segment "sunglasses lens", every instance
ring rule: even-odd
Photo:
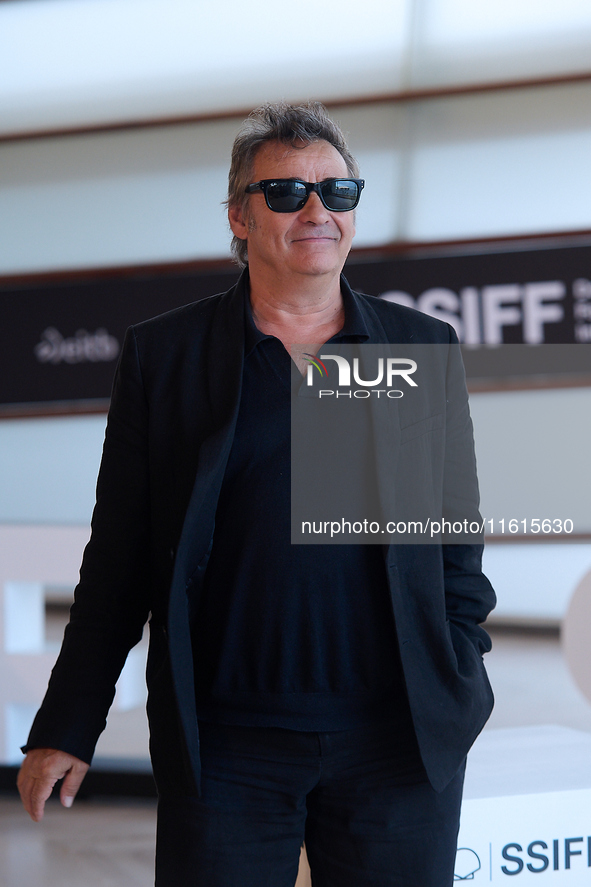
[[[299,181],[279,180],[268,184],[266,188],[266,197],[269,207],[276,212],[294,212],[300,209],[304,205],[307,195],[305,184]]]
[[[329,210],[336,211],[347,211],[353,209],[358,203],[360,192],[358,184],[355,181],[346,179],[336,179],[322,184],[322,195],[324,204]]]
[[[297,179],[278,179],[276,180],[263,180],[247,187],[247,193],[253,193],[257,190],[263,190],[268,207],[274,212],[283,213],[289,213],[298,211],[305,205],[311,190],[318,192],[325,207],[331,211],[339,212],[352,210],[357,206],[363,184],[362,180],[357,181],[353,179],[330,179],[313,185]]]

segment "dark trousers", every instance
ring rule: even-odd
[[[156,867],[156,887],[294,887],[301,845],[305,841],[314,887],[448,887],[452,886],[464,768],[440,794],[433,790],[425,775],[413,732],[392,721],[331,733],[311,733],[271,728],[232,727],[201,723],[202,796],[165,795],[159,798]]]

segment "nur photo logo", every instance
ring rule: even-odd
[[[306,383],[311,388],[315,383],[314,370],[318,372],[322,380],[327,379],[330,373],[324,361],[335,361],[337,372],[337,389],[319,389],[318,398],[334,396],[341,397],[370,398],[372,394],[378,397],[382,395],[396,399],[404,397],[404,391],[393,386],[403,381],[410,387],[418,388],[418,383],[411,377],[418,369],[417,362],[411,358],[401,357],[379,357],[374,363],[375,378],[364,378],[369,368],[361,368],[359,356],[350,360],[341,354],[323,353],[318,356],[306,352],[302,353],[308,363]],[[352,388],[352,380],[360,388]],[[331,380],[334,375],[334,367],[332,367]]]

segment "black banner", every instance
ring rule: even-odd
[[[344,271],[354,289],[406,304],[447,321],[455,327],[462,342],[471,347],[466,360],[468,376],[484,378],[536,375],[585,374],[588,366],[587,349],[572,349],[573,359],[546,370],[534,362],[514,371],[483,346],[591,343],[591,245],[460,255],[367,258],[353,253]],[[2,321],[0,360],[0,408],[5,415],[23,412],[43,412],[56,405],[67,410],[106,408],[114,370],[126,327],[131,324],[228,288],[238,278],[236,269],[212,272],[194,271],[129,274],[74,281],[33,282],[26,285],[0,285],[0,306]]]
[[[568,247],[432,257],[421,256],[374,262],[350,262],[346,275],[353,287],[411,306],[449,322],[455,327],[461,342],[470,345],[591,343],[591,246]]]
[[[2,318],[2,347],[0,353],[0,409],[6,414],[48,409],[52,404],[64,409],[107,409],[115,367],[127,327],[171,309],[228,289],[237,279],[237,271],[232,269],[226,272],[145,275],[100,278],[75,282],[54,282],[36,286],[0,289],[0,310]]]

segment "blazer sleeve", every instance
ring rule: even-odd
[[[450,519],[459,518],[482,527],[482,519],[479,509],[479,497],[473,429],[469,411],[465,374],[459,344],[454,331],[450,328],[451,342],[448,361],[446,386],[447,392],[446,451],[444,489],[444,505]],[[490,582],[482,571],[483,533],[475,533],[475,544],[465,544],[465,537],[461,536],[463,544],[456,544],[448,537],[442,547],[446,612],[449,623],[467,635],[481,655],[491,649],[491,640],[481,625],[496,604],[496,597]]]
[[[37,747],[57,748],[90,763],[98,737],[105,727],[107,713],[115,694],[115,685],[129,651],[140,639],[150,608],[150,504],[148,442],[149,414],[134,329],[127,332],[115,377],[100,470],[97,485],[97,498],[92,520],[91,538],[84,552],[79,581],[60,653],[52,672],[45,698],[34,722],[24,751]]]

